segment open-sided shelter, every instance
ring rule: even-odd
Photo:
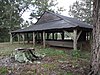
[[[47,45],[57,46],[66,47],[70,47],[76,49],[78,48],[76,47],[81,47],[84,42],[88,41],[91,37],[90,35],[92,31],[92,25],[89,25],[85,23],[74,18],[69,17],[53,13],[54,12],[48,12],[46,11],[35,24],[23,29],[16,30],[11,32],[11,36],[10,40],[12,43],[12,40],[13,36],[17,34],[18,36],[18,41],[20,40],[19,38],[19,34],[22,34],[23,39],[23,43],[25,39],[24,34],[27,33],[32,33],[33,37],[33,44],[34,46],[37,40],[39,41],[42,41],[44,48]]]

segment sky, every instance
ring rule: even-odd
[[[65,16],[70,16],[68,15],[69,7],[69,6],[73,4],[76,0],[56,0],[58,1],[58,5],[59,7],[63,7],[63,8],[67,10],[65,12],[64,10],[61,14]],[[30,11],[28,9],[22,16],[23,19],[25,20],[29,20],[28,17],[29,19]]]
[[[76,0],[57,0],[59,4],[58,5],[65,8],[67,10],[61,13],[61,14],[66,16],[70,16],[68,15],[69,7],[69,6],[73,4]],[[77,0],[77,1],[78,1],[79,0]]]

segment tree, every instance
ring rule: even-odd
[[[9,37],[9,34],[8,34],[10,30],[13,30],[16,25],[17,28],[20,22],[17,20],[19,17],[19,15],[14,5],[14,3],[8,0],[0,0],[0,42],[8,41]],[[7,40],[7,38],[8,38],[8,39]]]
[[[63,7],[57,7],[58,2],[56,1],[58,0],[34,0],[33,4],[32,2],[33,10],[30,16],[31,16],[31,19],[36,18],[36,19],[40,18],[41,15],[46,11],[51,11],[57,13],[59,13],[65,10]],[[54,10],[54,8],[55,8],[55,9]]]
[[[91,73],[90,71],[89,75],[100,75],[100,0],[93,0],[93,42],[92,55],[92,64]]]
[[[73,3],[74,4],[70,6],[69,15],[71,15],[73,17],[78,19],[79,20],[83,21],[87,23],[92,24],[93,20],[92,19],[92,15],[93,5],[93,1],[91,0],[79,0],[81,1],[77,1]]]
[[[15,26],[19,25],[20,21],[21,20],[17,20],[19,19],[19,14],[17,10],[18,10],[16,6],[15,7],[14,2],[10,2],[9,0],[0,0],[0,4],[1,2],[0,7],[0,11],[3,11],[1,12],[0,13],[0,21],[1,25],[0,23],[0,28],[7,28],[11,30],[15,27],[13,26]]]
[[[33,20],[33,18],[34,18],[38,19],[43,12],[46,11],[51,10],[49,11],[54,11],[53,8],[53,7],[57,5],[56,1],[52,0],[0,0],[0,12],[1,10],[0,15],[0,28],[2,31],[1,33],[0,31],[0,36],[3,36],[3,38],[0,37],[1,40],[0,41],[4,41],[3,40],[5,36],[3,33],[6,29],[7,30],[5,34],[7,34],[7,35],[9,38],[8,33],[9,32],[16,29],[17,28],[24,27],[28,25],[29,24],[28,21],[27,21],[23,23],[23,19],[21,18],[23,14],[26,10],[32,10],[31,14]],[[57,9],[59,9],[59,11],[63,11],[63,8],[61,7]],[[27,23],[24,25],[22,24]],[[32,9],[31,8],[32,6]]]
[[[0,41],[3,41],[1,42],[6,41],[8,40],[3,40],[8,38],[9,40],[9,35],[8,35],[10,31],[15,30],[15,29],[20,27],[20,25],[23,21],[22,17],[21,19],[22,14],[26,11],[24,10],[27,10],[29,4],[29,0],[28,1],[24,0],[0,0],[0,30],[3,30],[1,31],[0,32]]]
[[[0,12],[1,10],[0,15],[0,24],[1,22],[0,27],[5,27],[11,29],[9,30],[13,30],[15,27],[20,27],[20,25],[23,21],[23,19],[21,17],[26,10],[29,9],[29,5],[31,4],[32,0],[0,0]]]

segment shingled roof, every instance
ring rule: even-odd
[[[20,29],[10,32],[13,33],[28,32],[38,31],[51,30],[58,29],[62,29],[77,28],[78,27],[92,30],[92,25],[89,25],[85,23],[74,18],[69,17],[57,14],[56,14],[52,12],[44,12],[44,13],[40,18],[35,24],[23,29]]]

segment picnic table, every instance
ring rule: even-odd
[[[27,62],[27,61],[31,62],[35,60],[39,60],[40,58],[40,57],[35,55],[35,49],[33,48],[16,48],[15,51],[16,51],[15,56],[15,60],[19,61],[20,62]]]

